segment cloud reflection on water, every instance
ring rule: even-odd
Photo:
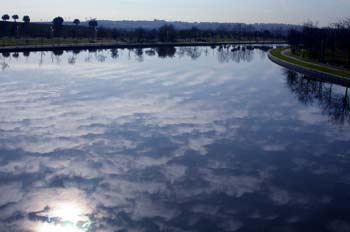
[[[163,54],[160,58],[152,56],[130,62],[128,51],[64,54],[59,57],[61,61],[52,66],[42,65],[38,71],[31,66],[39,60],[46,64],[50,62],[51,56],[32,55],[25,62],[19,57],[4,73],[0,87],[0,226],[6,231],[36,231],[49,228],[68,231],[167,231],[255,231],[264,228],[279,230],[302,231],[305,225],[321,228],[326,227],[336,231],[343,227],[347,217],[338,207],[348,195],[347,191],[332,191],[336,189],[348,190],[350,177],[346,167],[350,152],[344,144],[350,141],[346,120],[338,120],[342,127],[332,119],[333,106],[340,106],[317,101],[319,94],[305,90],[304,81],[310,86],[320,87],[317,81],[312,81],[287,73],[271,63],[258,50],[246,49],[244,53],[235,55],[227,48],[219,48],[212,53],[204,48],[180,48],[175,51],[149,51],[141,54]],[[326,208],[333,210],[331,216],[321,215]],[[337,91],[331,92],[331,99],[340,99]],[[84,61],[86,56],[91,57],[88,69]],[[62,61],[73,56],[75,60],[67,64]],[[230,57],[220,64],[217,57]],[[111,60],[110,56],[117,57],[118,64]],[[239,64],[238,58],[249,62]],[[340,92],[346,89],[337,86]]]

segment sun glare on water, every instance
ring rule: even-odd
[[[87,232],[91,226],[91,222],[88,216],[84,215],[83,211],[78,205],[74,204],[63,203],[57,205],[53,208],[48,210],[47,214],[48,220],[39,224],[36,232]]]

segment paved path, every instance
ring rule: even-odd
[[[278,58],[272,55],[270,51],[269,51],[268,55],[269,59],[275,63],[288,69],[292,70],[321,81],[325,81],[341,85],[348,87],[350,87],[350,78],[342,77],[328,73],[309,68],[292,63],[289,62]],[[291,57],[293,59],[298,60],[297,58]],[[313,63],[308,62],[312,65]]]
[[[286,49],[282,51],[281,54],[291,59],[305,63],[316,66],[321,67],[325,67],[332,70],[337,71],[347,71],[347,70],[335,67],[330,65],[324,64],[319,63],[315,62],[306,61],[302,59],[298,59],[298,58],[291,55],[289,54],[291,53],[290,49]]]

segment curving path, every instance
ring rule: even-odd
[[[346,86],[350,86],[350,77],[344,77],[329,73],[310,68],[295,64],[279,58],[275,56],[269,50],[268,56],[270,60],[277,64],[286,68],[303,74],[311,77],[330,82]],[[281,56],[282,55],[290,59],[296,60],[297,61],[315,66],[322,67],[326,67],[329,69],[336,70],[334,71],[340,70],[335,68],[323,65],[302,60],[291,56],[287,54],[289,50],[290,49],[286,49],[281,52]]]

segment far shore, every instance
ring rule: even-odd
[[[57,44],[46,44],[24,45],[0,46],[0,53],[11,52],[17,52],[40,51],[44,51],[67,50],[78,50],[95,49],[132,48],[142,48],[165,47],[171,46],[175,47],[196,46],[213,46],[236,45],[267,45],[271,44],[278,45],[283,45],[287,43],[284,41],[235,41],[229,42],[224,42],[154,42],[136,43],[114,42],[106,42],[84,43],[73,43],[67,44],[63,43]]]

